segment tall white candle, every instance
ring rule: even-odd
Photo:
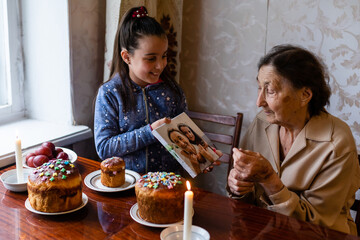
[[[16,165],[17,179],[18,183],[22,183],[24,182],[23,175],[23,169],[22,156],[21,143],[21,139],[17,136],[16,135],[15,144],[15,149]]]
[[[193,204],[193,192],[191,191],[191,187],[189,181],[186,181],[186,186],[187,184],[188,191],[185,192],[184,207],[184,225],[183,236],[183,240],[190,240],[191,238],[191,228],[192,224]]]

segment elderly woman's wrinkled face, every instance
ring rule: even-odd
[[[258,84],[258,91],[257,106],[262,107],[267,117],[267,121],[284,126],[291,125],[299,119],[300,115],[304,114],[303,105],[301,102],[299,95],[302,92],[293,88],[288,81],[279,75],[274,68],[270,65],[265,65],[260,68],[257,78]]]

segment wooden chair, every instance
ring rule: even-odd
[[[356,213],[355,219],[354,220],[356,224],[357,228],[358,236],[360,236],[360,199],[358,199],[356,198],[354,203],[351,208],[351,210],[355,211]],[[358,155],[359,165],[360,163],[360,155]]]
[[[186,111],[189,117],[194,120],[198,120],[206,122],[214,123],[214,127],[209,131],[203,130],[205,134],[212,142],[216,142],[227,145],[231,147],[230,152],[223,152],[223,156],[219,160],[222,162],[229,163],[228,174],[233,162],[232,155],[232,150],[234,147],[238,147],[240,140],[241,130],[243,118],[243,113],[238,113],[234,116],[215,114],[199,112],[191,111]],[[233,135],[226,134],[222,133],[218,133],[214,131],[212,131],[222,125],[229,126],[234,128]]]

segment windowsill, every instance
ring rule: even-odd
[[[80,141],[88,139],[92,137],[92,132],[90,128],[86,126],[61,125],[32,119],[23,119],[16,122],[0,125],[0,168],[15,162],[15,139],[17,133],[21,140],[23,152],[39,146],[46,141],[50,141],[59,147],[70,145]]]

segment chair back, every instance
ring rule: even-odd
[[[229,163],[228,174],[233,162],[232,153],[232,149],[239,146],[243,117],[243,113],[237,113],[236,116],[225,115],[200,112],[192,111],[186,111],[189,117],[194,120],[198,120],[207,122],[214,123],[214,127],[211,128],[211,130],[203,131],[208,138],[213,142],[216,142],[230,146],[231,148],[229,152],[223,152],[223,156],[218,160],[222,162]],[[221,125],[229,126],[235,128],[232,135],[224,133],[220,133],[214,130],[219,130]]]
[[[357,228],[358,236],[360,236],[360,201],[359,197],[356,197],[355,200],[354,204],[352,205],[351,210],[355,211],[356,213],[355,220],[354,218],[355,222]],[[359,165],[360,163],[360,155],[358,155]],[[360,191],[359,189],[358,192]]]

